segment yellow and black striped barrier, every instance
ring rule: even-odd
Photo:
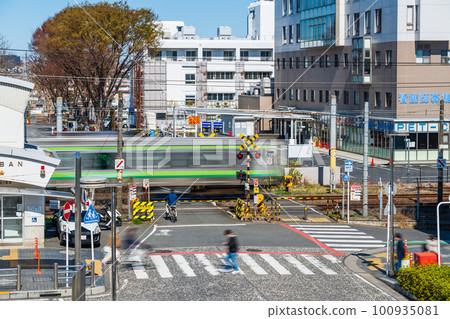
[[[279,200],[290,200],[288,199],[297,200],[326,200],[329,198],[325,197],[320,197],[314,196],[312,197],[274,197],[274,199]]]
[[[149,221],[153,218],[154,214],[154,209],[153,202],[135,202],[133,205],[133,220],[137,220],[138,219],[144,221]]]
[[[193,203],[197,202],[201,203],[202,202],[234,202],[234,200],[178,200],[177,203]],[[152,202],[157,203],[164,203],[167,201],[163,200],[155,200]]]
[[[238,198],[236,202],[236,206],[235,210],[236,218],[237,216],[240,220],[243,217],[246,206],[244,202],[244,201]]]
[[[260,148],[253,143],[260,137],[258,136],[260,135],[256,134],[252,137],[247,137],[242,134],[241,133],[240,138],[244,141],[244,145],[243,143],[242,146],[239,147],[240,151],[248,147],[251,147],[254,148],[257,152],[259,149]]]

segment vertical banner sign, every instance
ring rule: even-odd
[[[361,186],[351,186],[351,201],[360,201],[361,199]]]
[[[136,198],[136,185],[130,185],[129,190],[130,188],[130,195],[129,193],[130,201],[135,200],[136,200],[137,196]]]

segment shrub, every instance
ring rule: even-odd
[[[422,301],[450,301],[450,267],[446,266],[441,266],[433,264],[434,265],[417,266],[410,268],[402,268],[399,273],[397,280],[401,287],[413,294],[416,299]]]

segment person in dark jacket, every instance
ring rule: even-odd
[[[397,271],[399,271],[402,265],[402,260],[405,256],[405,247],[404,243],[402,239],[402,235],[399,233],[398,232],[395,236],[395,240],[397,241],[397,246],[396,250],[397,258]]]
[[[239,273],[239,270],[236,259],[236,254],[238,250],[238,244],[237,237],[231,230],[227,230],[223,233],[228,239],[228,241],[221,244],[226,245],[228,245],[228,252],[226,257],[225,258],[225,262],[231,263],[233,268],[233,273]]]

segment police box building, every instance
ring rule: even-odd
[[[298,113],[308,114],[316,120],[311,123],[302,123],[304,136],[313,135],[318,145],[326,146],[329,141],[330,106],[331,96],[337,96],[337,149],[363,154],[363,113],[365,101],[369,103],[370,117],[370,156],[390,159],[389,133],[402,132],[408,135],[395,137],[394,145],[396,161],[408,160],[405,138],[410,140],[410,160],[418,162],[435,162],[438,154],[438,141],[440,100],[445,102],[444,144],[448,144],[450,113],[450,7],[447,0],[437,0],[432,2],[409,0],[396,1],[388,0],[344,0],[302,1],[276,0],[275,5],[275,98],[277,107],[288,107]],[[450,158],[447,148],[443,157]]]
[[[43,244],[45,228],[45,200],[46,196],[65,198],[71,198],[70,194],[49,191],[45,190],[50,178],[60,161],[53,152],[29,145],[24,142],[24,113],[26,109],[29,96],[34,84],[28,82],[6,77],[0,76],[0,205],[0,245],[16,244],[33,245],[37,237],[39,244]]]

